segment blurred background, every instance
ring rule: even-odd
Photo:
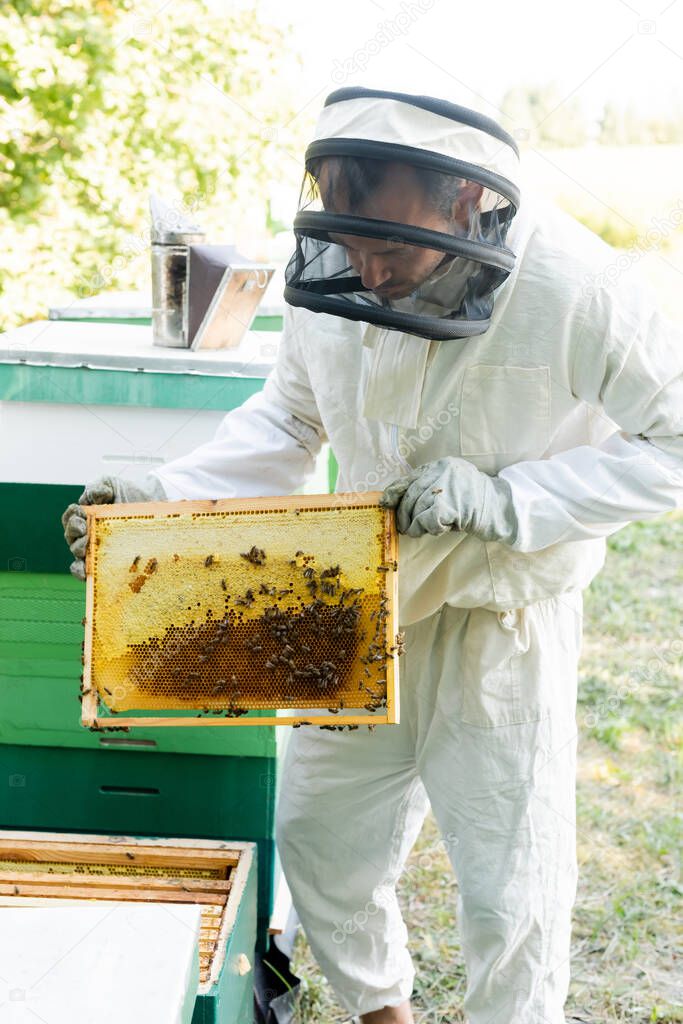
[[[209,241],[236,243],[247,256],[282,264],[288,253],[305,146],[324,96],[339,86],[360,84],[432,94],[477,108],[497,119],[517,139],[523,154],[526,192],[550,197],[617,248],[608,275],[644,277],[671,318],[683,314],[683,0],[574,0],[570,3],[428,0],[228,3],[223,0],[67,0],[6,0],[0,10],[0,330],[45,317],[49,308],[102,293],[149,287],[148,193],[156,190],[207,227]],[[581,760],[577,836],[582,872],[576,916],[570,1019],[606,1022],[683,1021],[683,997],[676,971],[679,825],[672,816],[680,740],[682,518],[673,514],[653,524],[635,524],[610,538],[607,568],[586,594],[586,630],[581,682]],[[400,887],[418,971],[418,1021],[459,1022],[464,976],[454,919],[455,884],[433,823],[428,821]],[[344,1019],[301,939],[295,968],[305,977],[301,1021]]]
[[[216,0],[41,0],[15,0],[0,7],[0,325],[3,329],[45,315],[47,307],[108,290],[142,288],[149,276],[147,195],[152,189],[195,212],[215,241],[235,241],[248,256],[283,261],[289,252],[288,228],[295,211],[305,145],[326,93],[343,85],[361,84],[430,93],[473,106],[496,118],[515,136],[524,152],[528,188],[552,197],[608,241],[631,255],[620,263],[620,274],[636,268],[652,281],[669,313],[680,313],[680,275],[683,270],[683,6],[680,2],[608,0],[553,4],[530,0],[514,5],[492,0],[470,5],[438,0],[348,0],[343,4],[267,0],[245,3]]]

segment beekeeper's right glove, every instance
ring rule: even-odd
[[[75,559],[70,568],[70,572],[79,579],[85,580],[85,556],[87,544],[87,521],[82,505],[125,503],[166,500],[166,494],[162,485],[158,478],[149,473],[141,485],[115,476],[104,476],[86,486],[77,503],[70,504],[62,515],[65,539]]]

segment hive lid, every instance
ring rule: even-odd
[[[0,363],[24,364],[41,366],[84,367],[100,370],[112,369],[164,373],[187,373],[211,376],[232,376],[266,378],[274,365],[280,333],[247,331],[236,348],[225,350],[202,350],[161,348],[153,345],[152,326],[60,321],[36,321],[6,332],[0,339]]]

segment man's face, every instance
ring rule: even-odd
[[[330,239],[345,247],[350,264],[361,278],[363,287],[386,299],[399,299],[408,295],[421,285],[444,260],[444,252],[389,240],[330,233]],[[338,197],[334,209],[325,208],[329,212],[367,217],[420,227],[450,234],[463,232],[458,226],[456,210],[453,218],[447,218],[430,204],[412,168],[399,164],[388,164],[386,177],[363,206],[352,210]],[[323,203],[325,196],[325,168],[319,179]]]

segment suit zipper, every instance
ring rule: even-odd
[[[399,428],[398,424],[392,424],[391,429],[391,444],[393,451],[394,460],[398,463],[404,472],[404,473],[409,474],[414,470],[401,454],[399,448]]]

